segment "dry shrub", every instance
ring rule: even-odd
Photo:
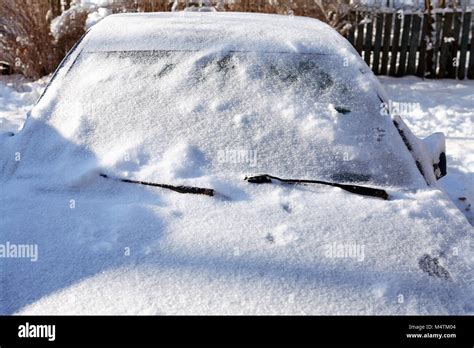
[[[47,0],[0,0],[0,60],[8,63],[12,68],[14,73],[20,73],[29,78],[35,79],[48,74],[55,69],[59,62],[60,58],[55,49],[50,31],[50,14],[49,12],[50,8]]]
[[[170,11],[173,1],[167,0],[121,0],[119,1],[114,1],[110,8],[114,13],[123,12],[163,12]]]
[[[96,9],[93,7],[85,9],[77,5],[78,1],[69,1],[72,7],[62,14],[60,24],[55,32],[56,38],[51,33],[50,25],[53,16],[49,0],[0,0],[0,61],[6,61],[12,68],[14,73],[19,73],[29,78],[35,79],[53,72],[64,56],[85,32],[85,24],[88,14]],[[222,11],[255,12],[305,16],[317,18],[329,24],[338,30],[341,34],[345,34],[351,26],[351,12],[355,5],[349,5],[349,0],[236,0],[232,1],[224,0],[175,0],[151,0],[116,0],[108,7],[113,13],[128,12],[146,12],[169,11],[173,8],[180,11],[192,3],[210,4]]]
[[[318,15],[314,17],[317,18],[328,24],[334,28],[343,35],[346,35],[352,26],[356,24],[352,15],[359,5],[355,4],[351,4],[347,1],[335,0],[315,0],[316,5],[318,10]]]
[[[85,32],[85,25],[88,13],[85,9],[74,7],[62,13],[60,20],[55,29],[55,33],[54,44],[56,51],[61,57],[66,55],[67,53],[82,36]]]

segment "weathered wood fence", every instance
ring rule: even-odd
[[[349,32],[347,37],[375,74],[401,77],[407,75],[433,78],[474,79],[474,29],[473,22],[474,16],[472,12],[442,11],[434,12],[430,15],[423,12],[410,13],[401,11],[395,12],[359,11],[351,13],[355,24]]]
[[[474,79],[474,11],[449,8],[438,8],[429,13],[421,9],[397,9],[354,5],[352,4],[365,1],[347,0],[332,3],[328,1],[322,8],[313,0],[236,0],[224,2],[221,9],[229,11],[274,13],[313,17],[325,20],[345,34],[359,53],[376,74],[400,77],[408,75],[414,75],[431,78]],[[118,6],[119,12],[128,11],[170,11],[173,4],[172,0],[122,0],[114,2],[114,6]],[[47,0],[51,8],[52,18],[71,6],[72,0]],[[0,74],[12,72],[11,66],[0,66]],[[182,9],[189,0],[179,0]],[[387,0],[370,1],[381,5]],[[354,23],[348,32],[346,24]],[[220,2],[216,0],[209,0],[214,3]],[[327,16],[328,12],[334,15]]]

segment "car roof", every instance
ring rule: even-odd
[[[351,56],[354,52],[349,43],[332,28],[316,19],[302,17],[267,14],[208,12],[166,12],[162,13],[118,14],[109,16],[93,27],[87,37],[85,50],[92,51],[164,50],[201,50],[211,46],[240,51],[291,52],[329,54],[347,54]]]

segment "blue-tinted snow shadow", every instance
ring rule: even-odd
[[[161,199],[162,192],[141,186],[108,180],[99,176],[98,160],[93,153],[68,141],[54,129],[42,122],[30,118],[26,131],[8,139],[22,149],[22,162],[9,167],[7,175],[9,179],[4,185],[0,199],[0,243],[38,245],[38,260],[34,263],[28,258],[0,258],[0,314],[12,314],[42,298],[109,269],[129,264],[135,264],[143,255],[148,244],[158,241],[166,227],[163,220],[153,211],[153,207],[164,205]],[[28,169],[28,161],[38,153],[45,157],[44,164],[38,171],[38,176],[46,173],[48,177],[36,180]],[[73,166],[86,163],[76,180],[70,178],[78,169]],[[43,151],[34,151],[42,146],[41,139],[45,142]],[[42,182],[48,183],[43,187]],[[53,148],[56,152],[50,153]],[[35,137],[30,136],[35,132]]]
[[[313,262],[309,264],[298,264],[243,255],[239,257],[216,255],[197,255],[188,250],[178,253],[165,252],[155,255],[146,253],[147,247],[160,241],[168,226],[153,207],[165,205],[160,198],[163,192],[142,187],[108,180],[97,176],[71,188],[58,181],[57,190],[31,191],[20,189],[15,193],[14,179],[9,182],[10,188],[5,191],[6,198],[0,196],[0,212],[3,218],[0,222],[1,243],[37,244],[39,249],[38,262],[31,262],[27,259],[0,259],[1,275],[0,314],[12,314],[47,296],[65,289],[85,279],[122,266],[144,266],[177,270],[189,270],[226,279],[236,274],[251,277],[258,277],[288,284],[294,287],[323,286],[335,288],[359,288],[366,286],[369,292],[371,284],[386,280],[393,280],[387,298],[396,298],[396,292],[407,294],[426,293],[426,296],[444,297],[447,303],[453,300],[454,292],[441,281],[434,283],[427,294],[427,276],[400,274],[394,271],[364,273],[363,269],[352,264],[341,263],[330,266]],[[94,154],[73,144],[49,127],[41,125],[42,137],[55,144],[56,148],[66,149],[66,154],[73,154],[88,161],[89,168],[93,168],[97,161]],[[71,210],[70,199],[75,199],[75,208]],[[45,168],[55,168],[49,162],[45,162]],[[66,168],[68,173],[74,173],[74,168]],[[27,146],[42,146],[30,142]],[[81,298],[69,300],[81,302]],[[28,136],[26,132],[17,136]]]
[[[472,294],[466,294],[467,288],[461,288],[450,280],[431,277],[421,271],[417,272],[408,271],[404,272],[393,270],[380,271],[365,267],[356,260],[340,259],[331,264],[324,264],[316,261],[296,264],[290,261],[280,260],[265,260],[258,256],[242,255],[225,257],[217,255],[201,255],[165,253],[154,259],[148,259],[142,266],[154,267],[162,269],[169,269],[179,274],[185,271],[204,276],[211,280],[219,279],[229,286],[237,280],[243,283],[234,285],[252,286],[252,282],[257,278],[265,282],[271,281],[277,287],[289,290],[289,293],[309,290],[324,293],[332,291],[336,293],[352,293],[356,296],[371,297],[382,288],[384,300],[388,301],[387,305],[396,305],[398,295],[403,294],[409,301],[413,298],[424,299],[437,299],[448,307],[451,305],[451,314],[462,314],[467,304],[460,303],[460,299],[472,298]],[[445,309],[437,308],[436,301],[427,301],[424,308],[427,312],[440,313]],[[400,314],[406,313],[407,308],[400,306]],[[377,310],[383,310],[388,308],[372,308],[377,315]],[[221,293],[222,298],[226,298],[226,293]],[[365,313],[366,307],[359,309]],[[370,302],[365,305],[370,306]]]
[[[471,193],[474,186],[474,173],[460,170],[459,167],[463,167],[465,164],[458,158],[448,155],[447,161],[448,163],[448,175],[440,180],[440,184],[454,203],[466,217],[470,224],[474,226],[474,198]]]

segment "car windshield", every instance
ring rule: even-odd
[[[61,97],[54,108],[52,121],[60,131],[83,142],[101,158],[114,159],[106,162],[118,170],[123,169],[160,180],[211,175],[235,177],[242,174],[269,173],[288,178],[314,178],[342,182],[361,182],[375,185],[406,186],[422,182],[414,162],[388,116],[381,112],[379,97],[364,74],[329,55],[318,54],[240,52],[222,51],[143,51],[121,52],[82,52],[67,73]]]

